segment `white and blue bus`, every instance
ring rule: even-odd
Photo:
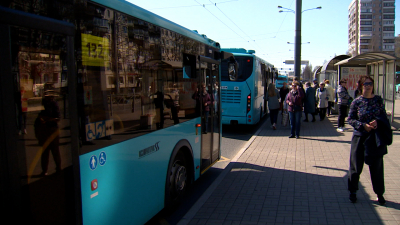
[[[238,67],[236,72],[237,76],[230,76],[225,68],[230,61],[228,60],[223,61],[222,65],[221,82],[221,95],[222,117],[222,124],[230,124],[234,125],[239,124],[257,124],[268,111],[266,102],[267,88],[268,84],[272,81],[277,72],[273,65],[262,59],[256,56],[254,50],[248,50],[241,48],[224,48],[222,50],[233,54],[237,63]]]
[[[16,224],[144,224],[166,206],[173,206],[181,199],[187,188],[220,158],[221,142],[221,123],[219,91],[221,60],[229,57],[233,68],[235,64],[232,54],[221,52],[219,43],[122,0],[38,1],[28,1],[11,0],[0,4],[0,43],[2,51],[0,87],[0,156],[1,204],[5,221],[12,221]],[[197,92],[205,84],[213,100],[209,113],[207,133],[201,123],[205,118],[202,103],[196,96]]]
[[[283,85],[283,83],[284,83],[288,84],[289,80],[287,75],[282,74],[278,74],[278,75],[275,80],[275,84],[276,88],[280,89]]]

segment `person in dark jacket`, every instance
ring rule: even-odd
[[[351,142],[350,165],[348,175],[348,189],[350,193],[349,200],[354,203],[357,201],[356,192],[358,189],[358,184],[365,160],[366,143],[370,143],[371,135],[375,135],[377,130],[382,127],[381,123],[378,123],[378,118],[386,117],[386,113],[382,98],[380,96],[374,95],[374,82],[373,78],[366,75],[360,77],[358,82],[361,92],[361,96],[357,97],[351,104],[348,119],[349,124],[354,127],[354,130]],[[384,180],[383,154],[375,155],[370,154],[367,158],[370,171],[371,179],[374,192],[377,194],[377,200],[379,204],[383,205],[387,202],[383,196],[385,191]],[[378,151],[378,144],[369,144],[368,149],[369,152]],[[376,139],[371,143],[376,142]]]
[[[291,134],[288,138],[292,138],[296,137],[296,139],[300,138],[299,134],[300,132],[300,128],[302,109],[304,95],[302,91],[300,91],[299,87],[300,83],[296,81],[295,80],[292,84],[292,89],[288,94],[286,102],[288,105],[288,109],[290,121],[291,130]]]
[[[336,92],[336,96],[338,107],[339,105],[339,112],[337,126],[338,126],[337,130],[338,132],[342,132],[344,131],[344,127],[345,119],[347,114],[348,104],[350,97],[347,90],[345,86],[347,82],[346,79],[342,79],[341,78],[340,83]]]
[[[306,86],[304,102],[304,110],[305,118],[304,122],[308,122],[308,114],[311,114],[313,119],[312,118],[312,122],[315,122],[315,106],[316,102],[315,95],[315,89],[311,87],[311,83],[310,82],[306,82]]]
[[[286,97],[286,96],[289,92],[290,91],[288,87],[287,88],[287,84],[288,83],[284,82],[282,87],[281,87],[279,91],[280,99],[280,109],[282,110],[281,114],[283,114],[283,104],[284,100]]]
[[[210,111],[210,106],[212,103],[211,97],[207,91],[206,84],[203,83],[201,86],[202,91],[201,89],[200,91],[198,90],[193,94],[192,98],[196,100],[198,106],[201,107],[203,115],[202,118],[202,131],[205,135],[207,133],[208,129],[208,119]]]

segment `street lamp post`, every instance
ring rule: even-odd
[[[315,9],[320,9],[323,7],[318,7],[302,11],[302,0],[296,0],[296,10],[288,9],[281,6],[278,6],[278,8],[281,8],[289,11],[285,11],[281,10],[278,12],[290,12],[295,13],[296,19],[295,38],[295,54],[294,52],[295,58],[295,76],[299,78],[300,79],[301,58],[301,16],[302,12]]]

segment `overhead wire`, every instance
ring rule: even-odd
[[[193,0],[200,5],[203,5],[203,8],[206,10],[217,19],[223,24],[236,34],[243,39],[248,42],[248,41],[239,34],[226,24],[220,19],[204,6],[206,5],[204,4],[199,3],[197,0]]]
[[[231,19],[217,6],[217,3],[214,3],[210,1],[212,0],[208,0],[212,3],[213,3],[216,8],[227,18],[241,31],[249,38],[252,39],[249,35],[245,32]],[[255,40],[252,41],[257,44],[257,46],[261,48],[258,44],[258,43],[255,42]],[[249,43],[251,42],[249,41],[248,41]]]
[[[163,9],[178,8],[193,7],[198,7],[203,5],[189,5],[187,6],[180,6],[170,7],[154,8],[148,10]],[[218,4],[229,3],[227,2],[239,1],[237,0],[229,0],[231,1],[218,2]],[[203,4],[206,5],[213,5],[211,4]]]

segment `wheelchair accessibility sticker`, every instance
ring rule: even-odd
[[[94,123],[90,123],[85,125],[86,135],[86,141],[91,141],[93,140],[102,138],[114,134],[113,120],[106,120],[102,121],[98,121]]]
[[[104,151],[100,153],[99,156],[99,162],[100,166],[103,166],[106,162],[107,156],[106,158],[106,154]]]
[[[97,166],[97,158],[94,154],[92,157],[91,155],[89,162],[89,166],[91,170],[95,170]]]

